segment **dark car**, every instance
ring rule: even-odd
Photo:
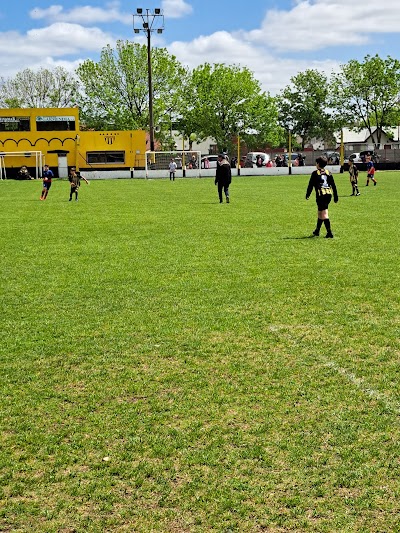
[[[324,153],[324,155],[327,159],[328,160],[328,164],[336,165],[340,164],[340,153],[338,152],[332,151],[328,151]]]

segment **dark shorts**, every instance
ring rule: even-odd
[[[47,189],[48,190],[50,189],[52,182],[50,181],[44,181],[43,184],[43,188]]]
[[[318,210],[318,211],[322,211],[328,209],[329,203],[331,202],[332,196],[333,195],[327,194],[316,198],[318,199],[316,201],[317,204]]]

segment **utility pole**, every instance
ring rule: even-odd
[[[152,76],[151,53],[151,34],[154,32],[161,34],[164,29],[164,16],[160,8],[156,8],[152,11],[148,9],[137,8],[136,12],[133,16],[133,25],[135,34],[142,32],[146,33],[147,39],[148,74],[149,109],[149,126],[150,148],[151,152],[155,152],[154,131],[153,100]]]

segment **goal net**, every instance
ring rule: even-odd
[[[201,159],[201,152],[191,150],[189,151],[146,151],[145,169],[147,178],[169,178],[170,166],[170,162],[175,162],[176,168],[175,177],[200,177]]]

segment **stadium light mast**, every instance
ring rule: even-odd
[[[150,145],[150,149],[153,153],[155,150],[154,135],[153,100],[152,74],[151,57],[151,34],[155,32],[161,34],[164,29],[164,16],[161,9],[155,8],[153,12],[149,9],[136,8],[136,12],[133,16],[133,23],[134,33],[137,34],[141,32],[145,33],[147,37],[148,78],[149,104],[149,125]]]

